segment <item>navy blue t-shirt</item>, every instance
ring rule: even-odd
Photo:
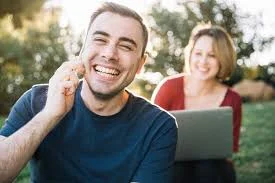
[[[67,183],[71,182],[90,183],[127,183],[131,182],[148,183],[165,183],[172,182],[172,170],[176,146],[177,136],[177,126],[174,118],[164,111],[142,98],[134,95],[129,92],[130,96],[128,101],[121,111],[111,116],[100,116],[90,111],[85,105],[80,95],[81,85],[77,89],[75,102],[73,108],[47,136],[42,142],[38,148],[30,161],[31,178],[31,182],[48,183]],[[0,131],[0,135],[9,136],[33,118],[45,105],[48,85],[36,85],[19,99],[13,107],[3,127]]]

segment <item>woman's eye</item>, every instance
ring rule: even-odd
[[[202,55],[201,52],[195,52],[195,55],[199,56]]]

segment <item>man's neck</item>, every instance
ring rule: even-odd
[[[109,116],[117,113],[124,107],[127,102],[129,97],[129,93],[128,92],[124,90],[122,91],[112,98],[107,100],[103,99],[100,99],[93,94],[90,89],[88,85],[84,80],[83,82],[81,92],[81,97],[85,104],[88,109],[93,112],[99,115],[104,116]]]

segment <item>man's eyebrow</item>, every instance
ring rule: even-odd
[[[101,31],[96,31],[92,34],[94,35],[98,34],[109,37],[110,36],[107,32]]]

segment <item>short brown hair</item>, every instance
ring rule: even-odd
[[[116,3],[110,2],[105,2],[91,15],[89,24],[88,25],[86,37],[84,43],[85,44],[87,37],[87,35],[92,24],[96,18],[97,17],[101,14],[105,12],[109,12],[117,14],[125,17],[129,17],[134,19],[138,21],[140,24],[142,28],[143,36],[143,41],[142,56],[144,55],[146,48],[148,40],[148,30],[146,26],[143,21],[142,17],[136,12],[133,10],[127,7]]]
[[[201,23],[194,27],[192,31],[188,44],[185,48],[184,53],[185,51],[185,71],[190,71],[189,65],[190,61],[190,57],[193,50],[195,44],[198,39],[203,36],[208,36],[212,38],[213,40],[213,50],[215,55],[217,59],[220,63],[220,69],[217,75],[217,78],[223,80],[227,79],[231,75],[235,68],[236,64],[236,52],[234,48],[232,39],[225,29],[221,27],[216,25],[211,25],[210,23],[204,24],[206,23]]]

